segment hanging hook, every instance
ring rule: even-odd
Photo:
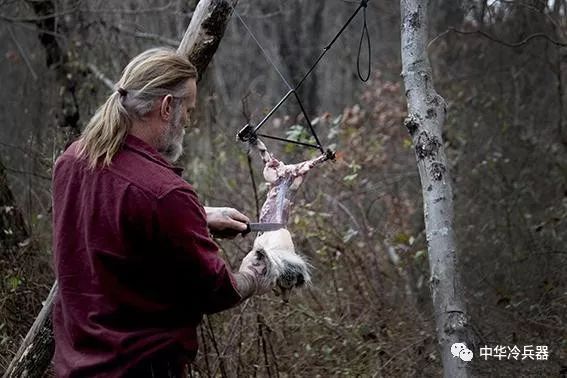
[[[240,141],[245,142],[255,145],[258,137],[253,127],[248,123],[237,133],[237,137]]]

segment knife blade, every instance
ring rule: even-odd
[[[241,233],[245,235],[251,232],[259,232],[274,231],[285,227],[285,223],[248,223],[247,225],[247,229]]]

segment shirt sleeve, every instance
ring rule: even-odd
[[[219,255],[217,246],[210,237],[206,221],[206,214],[195,192],[190,188],[174,189],[161,198],[156,209],[160,244],[167,258],[171,258],[172,264],[172,271],[181,275],[180,300],[188,301],[191,306],[200,306],[202,313],[212,313],[222,311],[236,305],[242,299],[237,290],[233,275]]]

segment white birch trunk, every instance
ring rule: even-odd
[[[400,0],[401,10],[401,38],[402,74],[408,106],[408,116],[404,123],[412,137],[422,186],[426,232],[430,270],[430,281],[438,340],[440,346],[445,378],[468,377],[471,362],[465,362],[451,354],[451,344],[456,343],[465,343],[468,348],[473,351],[472,335],[465,306],[458,268],[458,256],[453,224],[453,199],[452,186],[442,140],[442,129],[446,115],[446,105],[444,99],[436,93],[433,85],[431,68],[426,51],[427,45],[428,25],[427,14],[428,0]]]

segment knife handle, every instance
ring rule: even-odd
[[[251,232],[250,224],[248,223],[247,222],[247,226],[246,230],[242,231],[241,233],[242,237],[244,237],[249,233]]]
[[[237,230],[232,228],[231,229],[227,229],[220,231],[211,232],[211,235],[215,238],[228,239],[232,239],[239,235],[245,236],[247,234],[251,232],[251,229],[249,224],[247,222],[247,226],[246,230],[242,231]]]

